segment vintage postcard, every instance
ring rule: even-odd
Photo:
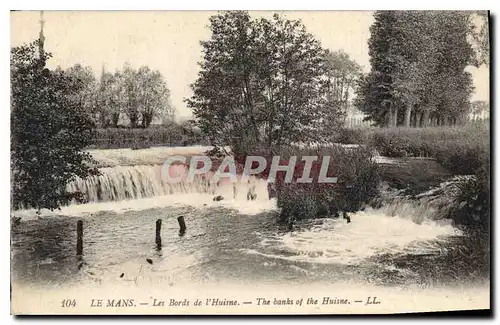
[[[17,315],[50,314],[198,314],[391,314],[467,310],[490,310],[490,95],[489,12],[483,11],[11,11],[11,81],[11,313]]]

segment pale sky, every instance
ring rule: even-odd
[[[128,62],[135,68],[145,65],[162,73],[171,91],[172,102],[176,109],[177,118],[184,119],[191,116],[191,111],[182,100],[192,94],[189,85],[195,81],[199,68],[197,64],[202,59],[200,41],[209,39],[208,18],[216,12],[203,11],[47,11],[44,14],[45,25],[44,30],[46,51],[52,52],[53,57],[49,62],[50,67],[60,66],[64,69],[78,63],[91,67],[98,77],[104,64],[106,71],[112,72],[123,67],[124,63]],[[343,50],[362,66],[365,72],[369,71],[369,61],[367,41],[369,37],[369,28],[373,21],[372,12],[364,11],[282,11],[288,19],[301,19],[308,30],[321,42],[323,47],[332,50]],[[11,12],[11,45],[15,46],[38,39],[40,13],[35,11]],[[489,69],[483,66],[478,69],[471,67],[467,70],[473,74],[476,89],[472,100],[489,100]],[[272,17],[272,12],[257,11],[250,14],[255,17],[260,16]]]

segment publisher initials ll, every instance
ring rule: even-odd
[[[379,304],[381,303],[379,299],[378,301],[376,296],[374,297],[369,296],[366,301],[365,305],[372,304]]]

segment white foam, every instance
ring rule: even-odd
[[[262,249],[252,250],[246,250],[250,254],[257,254],[272,258],[276,258],[304,262],[350,264],[355,264],[379,254],[397,254],[401,253],[422,254],[439,252],[440,248],[433,240],[445,240],[447,236],[457,235],[461,232],[449,224],[438,223],[430,220],[425,220],[418,224],[407,218],[390,217],[379,211],[369,211],[351,214],[352,222],[348,224],[342,219],[325,219],[322,225],[314,226],[309,230],[292,232],[277,236],[272,239],[266,238],[261,241]],[[271,251],[265,248],[273,248]]]
[[[84,217],[95,213],[108,211],[119,214],[131,211],[139,211],[157,208],[191,206],[200,208],[223,207],[235,210],[242,214],[252,215],[276,209],[276,201],[264,199],[252,201],[242,200],[227,199],[217,202],[213,201],[213,195],[198,193],[193,193],[189,194],[177,194],[130,200],[125,200],[117,202],[100,202],[84,204],[74,204],[67,206],[61,207],[61,210],[50,211],[45,209],[41,210],[40,217],[59,216],[71,216]],[[21,210],[13,212],[15,216],[20,217],[24,220],[29,220],[37,218],[35,209]]]

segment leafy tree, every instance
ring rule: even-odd
[[[322,122],[333,116],[336,107],[328,93],[327,64],[325,57],[325,52],[318,41],[309,33],[300,21],[286,20],[275,13],[272,20],[260,19],[255,22],[257,57],[259,62],[258,79],[258,91],[264,103],[262,109],[264,118],[262,139],[268,148],[279,148],[284,144],[292,142],[305,142],[322,140],[318,136],[323,126]]]
[[[397,111],[393,95],[393,73],[396,67],[393,58],[394,47],[390,44],[394,38],[397,14],[395,11],[377,11],[374,15],[375,21],[370,28],[371,37],[368,42],[371,68],[370,74],[366,77],[361,79],[360,82],[369,82],[369,84],[360,84],[359,88],[357,104],[359,109],[367,113],[369,118],[379,125],[390,126],[395,126],[397,123]]]
[[[204,59],[200,64],[201,68],[198,78],[192,86],[194,95],[186,100],[188,107],[192,108],[202,132],[208,136],[214,146],[221,148],[229,144],[236,153],[244,155],[256,147],[264,147],[266,151],[270,152],[289,142],[318,140],[316,129],[335,106],[327,93],[328,84],[326,76],[326,66],[325,53],[320,44],[306,29],[300,21],[287,20],[275,14],[272,19],[258,19],[252,20],[247,12],[231,11],[215,15],[210,18],[211,39],[202,43]]]
[[[81,81],[82,85],[81,90],[74,95],[84,108],[92,117],[96,125],[102,128],[117,127],[123,114],[127,117],[132,128],[140,127],[147,128],[155,120],[173,120],[174,111],[170,99],[170,92],[164,79],[159,71],[153,70],[146,66],[141,67],[137,70],[126,64],[122,71],[117,71],[113,73],[102,71],[100,79],[96,80],[91,68],[77,64],[66,70],[66,73]]]
[[[256,58],[252,54],[253,46],[252,24],[247,12],[227,12],[210,17],[210,28],[212,32],[211,40],[201,42],[204,56],[198,78],[191,86],[195,95],[186,100],[188,107],[193,108],[193,112],[197,119],[202,132],[207,134],[214,146],[223,148],[227,143],[239,148],[247,146],[244,142],[258,142],[258,131],[257,117],[255,113],[255,98],[258,94],[255,85],[257,66]],[[243,133],[247,134],[243,137]]]
[[[469,111],[470,104],[470,100],[473,90],[472,75],[464,70],[469,66],[475,63],[475,54],[469,38],[474,29],[470,12],[465,12],[455,11],[449,12],[445,11],[433,13],[433,26],[432,30],[435,34],[434,39],[434,44],[438,58],[435,69],[429,79],[434,81],[427,86],[434,84],[434,92],[430,91],[433,102],[431,105],[430,114],[433,124],[442,125],[446,125],[455,124],[463,119],[465,114]],[[425,123],[428,124],[432,121],[426,120]]]
[[[340,122],[344,120],[348,109],[351,96],[355,89],[361,74],[361,67],[343,51],[332,52],[326,49],[325,53],[326,75],[326,94],[330,107],[325,113],[323,124],[319,129],[325,131],[322,137],[327,138],[331,131],[332,127],[339,125]]]
[[[474,13],[480,21],[479,26],[475,26],[472,33],[472,37],[475,43],[476,54],[476,60],[475,65],[479,66],[483,64],[489,66],[490,62],[490,53],[489,49],[490,45],[489,37],[490,39],[489,28],[489,13],[486,11],[478,11]],[[476,18],[473,13],[473,19]]]
[[[327,50],[325,54],[326,58],[327,78],[329,86],[329,93],[336,105],[338,105],[341,109],[346,110],[348,105],[349,99],[354,88],[357,80],[361,74],[361,67],[344,52],[342,51],[332,52]]]
[[[122,75],[118,72],[113,74],[108,72],[102,72],[97,91],[97,99],[99,110],[99,126],[105,128],[110,126],[117,127],[120,120],[122,109],[126,104],[126,98],[124,95],[124,88]]]
[[[139,92],[138,96],[139,106],[139,111],[141,122],[141,127],[146,128],[150,126],[154,118],[161,118],[165,116],[173,117],[173,112],[170,100],[170,93],[164,80],[160,72],[151,70],[151,69],[143,65],[137,72],[137,80]]]
[[[67,183],[78,177],[83,178],[98,172],[87,165],[92,161],[90,154],[81,150],[91,143],[93,123],[77,98],[84,85],[82,80],[60,70],[50,71],[44,66],[50,55],[43,52],[37,56],[38,40],[30,44],[17,47],[11,49],[11,141],[12,203],[14,208],[26,207],[55,209],[74,199],[83,199],[80,193],[69,193],[66,187]]]
[[[137,128],[139,120],[139,84],[135,81],[137,81],[137,71],[133,69],[130,65],[126,64],[123,69],[122,76],[123,87],[124,91],[125,105],[125,113],[129,120],[131,128]]]
[[[81,85],[80,91],[75,91],[75,98],[88,114],[92,116],[97,125],[97,116],[99,115],[99,111],[100,107],[97,104],[97,81],[93,72],[91,68],[83,66],[80,64],[75,64],[75,65],[67,69],[66,72],[69,76],[78,80]],[[59,66],[56,70],[63,71]]]

